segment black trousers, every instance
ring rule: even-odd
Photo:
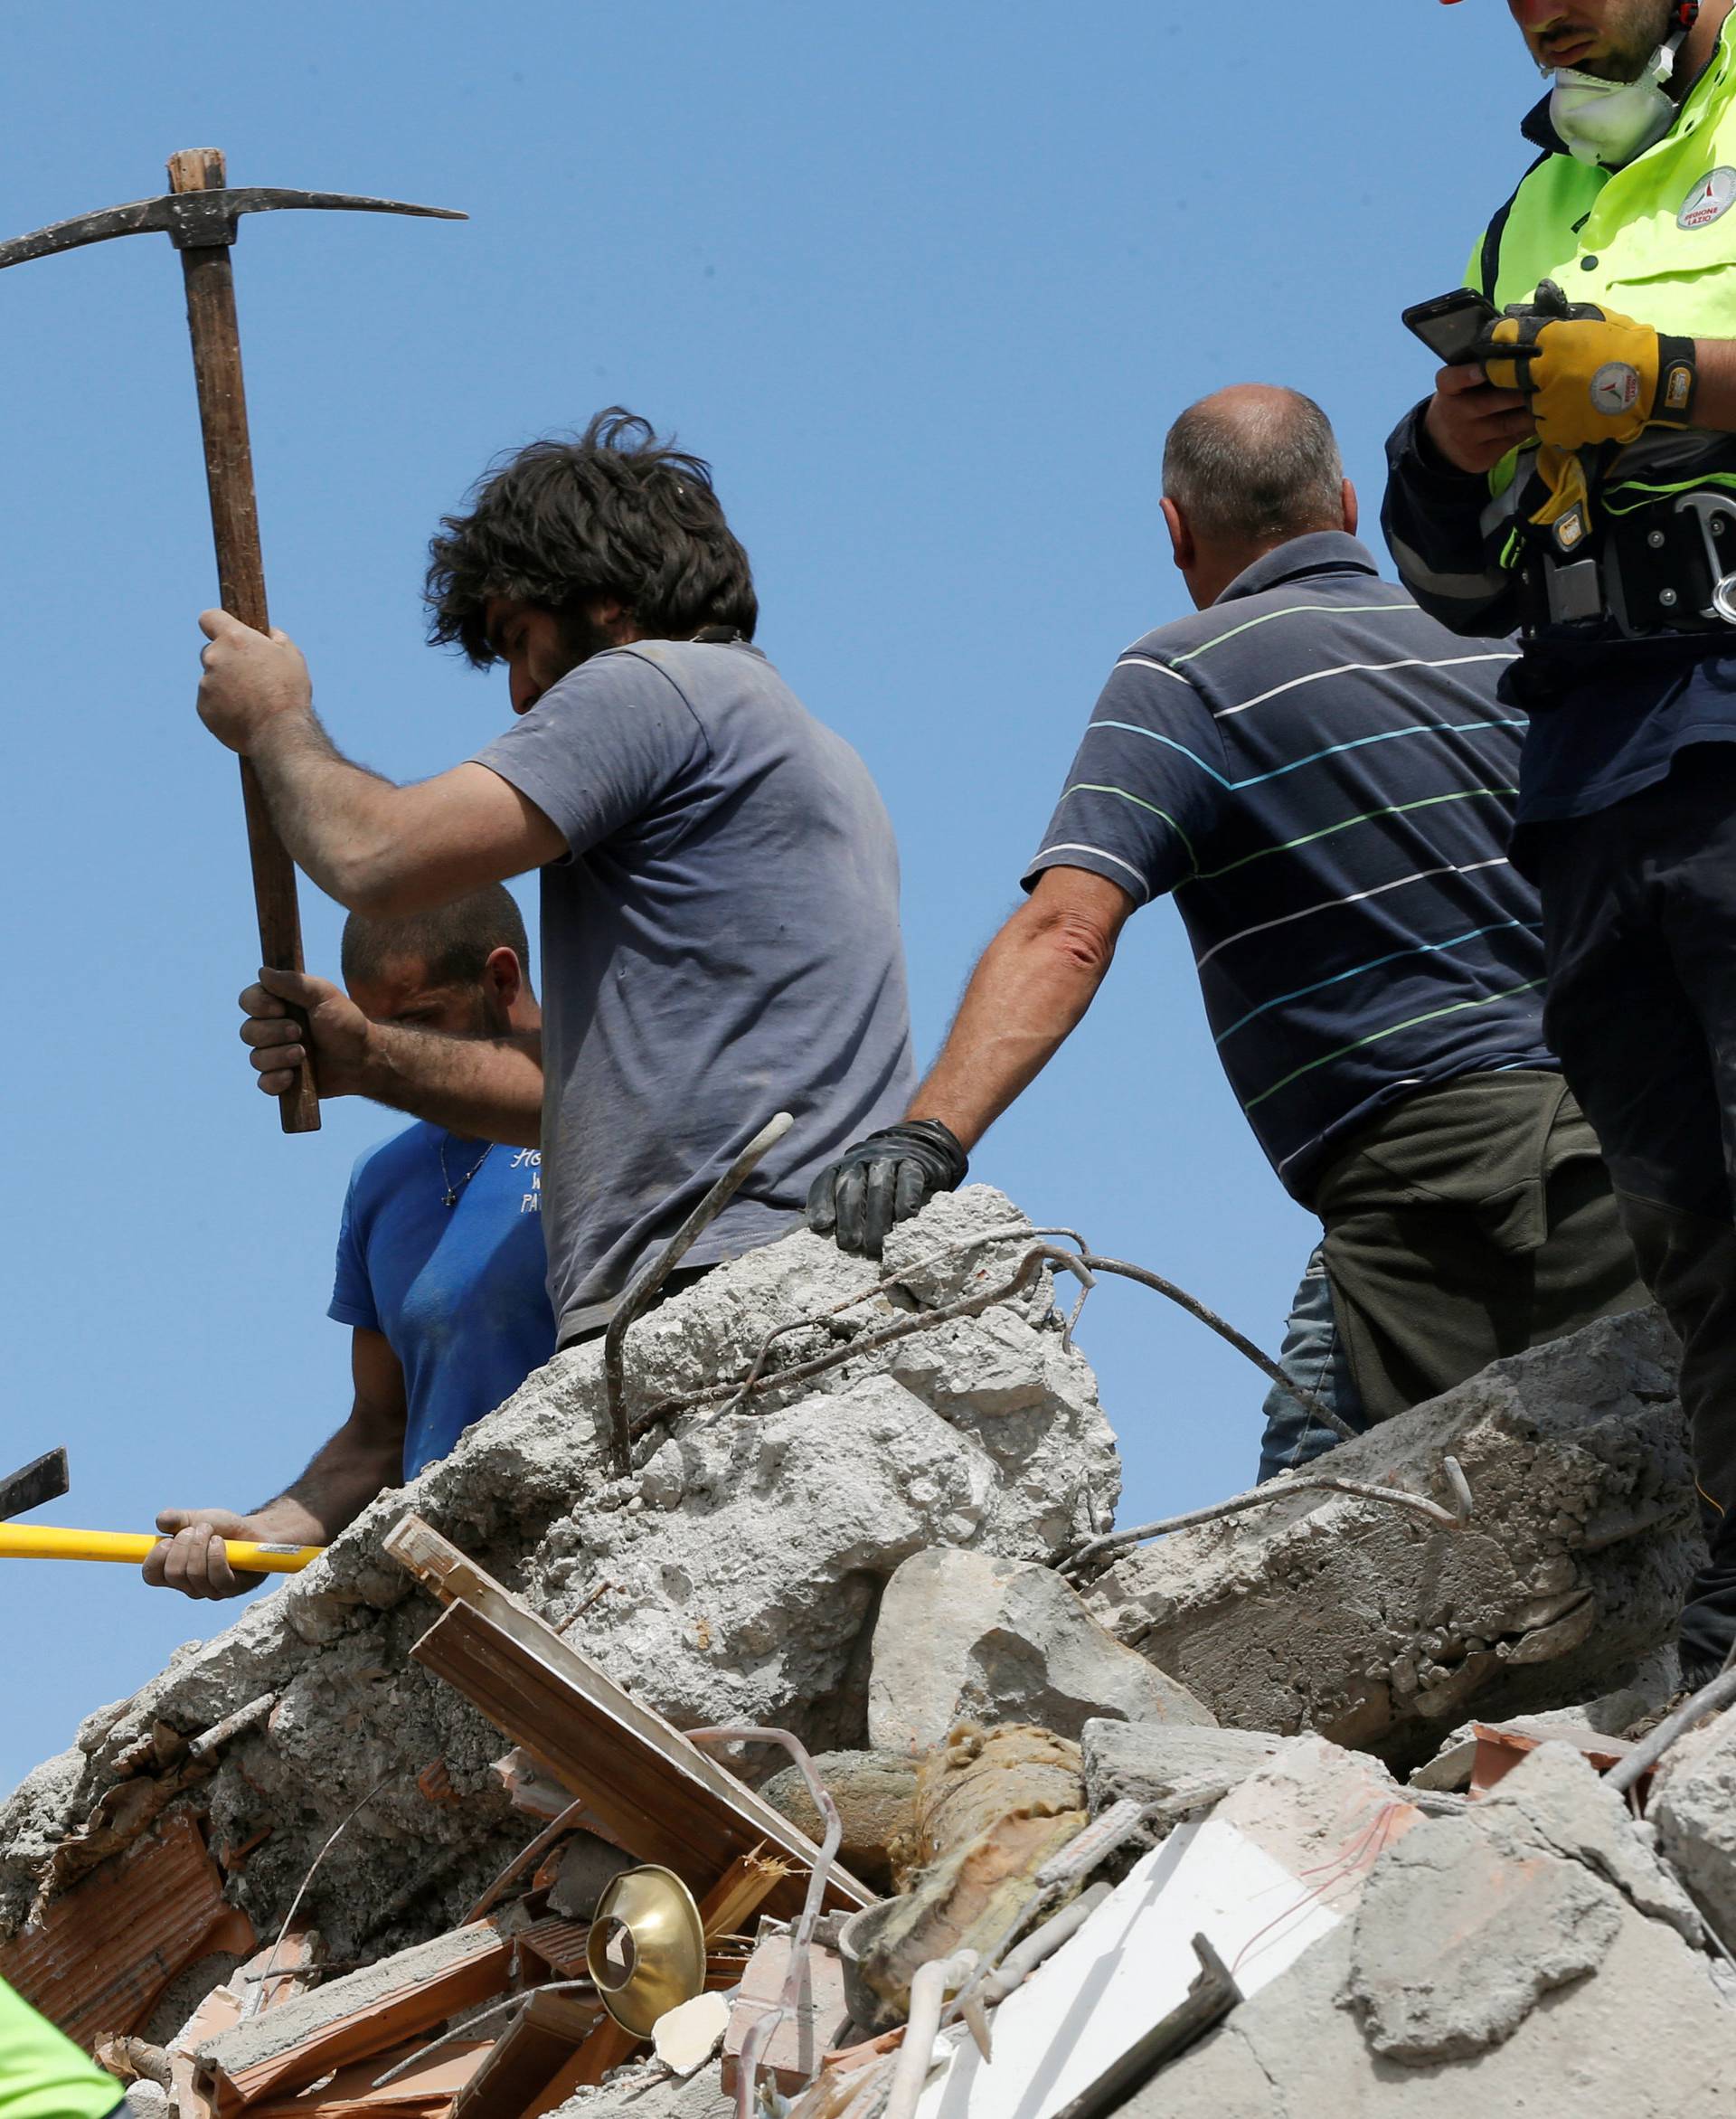
[[[1681,751],[1667,780],[1591,816],[1534,828],[1534,863],[1543,901],[1549,976],[1545,1028],[1603,1149],[1642,1274],[1682,1340],[1681,1395],[1690,1425],[1709,1560],[1694,1579],[1680,1632],[1684,1670],[1708,1675],[1736,1643],[1736,744],[1714,743]]]

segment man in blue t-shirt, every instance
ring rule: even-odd
[[[981,960],[944,1051],[910,1105],[906,1122],[862,1142],[816,1180],[808,1218],[852,1247],[876,1250],[889,1223],[964,1175],[964,1152],[1036,1074],[1082,1017],[1109,967],[1121,924],[1141,903],[1171,894],[1185,922],[1218,1053],[1244,1113],[1286,1188],[1322,1216],[1325,1241],[1297,1298],[1284,1363],[1355,1428],[1445,1390],[1494,1358],[1644,1301],[1591,1132],[1569,1095],[1542,1030],[1543,955],[1536,894],[1505,859],[1522,725],[1495,693],[1513,650],[1500,641],[1456,639],[1376,573],[1326,415],[1297,393],[1250,386],[1219,393],[1181,416],[1165,445],[1163,509],[1196,613],[1156,629],[1120,656],[1088,726],[1050,828],[1024,879],[1031,894]],[[1265,1475],[1305,1460],[1333,1441],[1281,1390],[1269,1399]],[[1139,1111],[1132,1126],[1159,1140],[1175,1114]]]
[[[464,1137],[420,1121],[359,1158],[344,1200],[330,1317],[352,1329],[353,1407],[348,1418],[287,1490],[246,1516],[218,1509],[165,1509],[156,1521],[166,1540],[145,1562],[145,1580],[200,1598],[235,1595],[261,1579],[230,1567],[222,1541],[231,1538],[326,1546],[386,1487],[411,1478],[449,1452],[464,1430],[504,1402],[555,1348],[542,1231],[540,1152]],[[350,997],[370,1021],[447,1036],[497,1038],[536,1032],[541,1016],[525,971],[528,951],[523,919],[509,892],[497,884],[421,918],[380,922],[352,915],[343,933],[342,969]]]

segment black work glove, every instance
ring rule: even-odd
[[[956,1189],[968,1173],[968,1158],[951,1130],[938,1120],[915,1120],[883,1128],[854,1144],[815,1178],[807,1204],[807,1225],[817,1235],[833,1234],[841,1250],[878,1259],[891,1227],[916,1214],[935,1191]]]

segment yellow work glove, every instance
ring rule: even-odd
[[[1557,550],[1565,555],[1582,544],[1592,525],[1589,485],[1580,456],[1549,444],[1542,444],[1535,452],[1533,468],[1546,490],[1545,501],[1528,517],[1533,524],[1551,532]]]
[[[1684,427],[1691,423],[1695,383],[1694,344],[1691,338],[1662,337],[1653,327],[1589,304],[1570,305],[1557,284],[1545,280],[1532,303],[1508,311],[1477,349],[1490,384],[1525,394],[1543,444],[1568,451],[1608,442],[1628,444],[1651,422]]]

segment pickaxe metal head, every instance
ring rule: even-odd
[[[66,220],[0,245],[0,268],[125,235],[156,231],[166,233],[180,254],[201,418],[222,608],[257,631],[269,629],[253,480],[230,248],[243,213],[303,207],[465,220],[464,213],[382,198],[275,188],[228,188],[225,156],[214,147],[181,150],[169,158],[170,194]],[[241,769],[262,964],[297,971],[303,966],[294,866],[281,840],[251,760],[243,757]],[[318,1130],[318,1099],[311,1070],[304,1064],[279,1102],[284,1130],[294,1133]]]
[[[464,213],[373,197],[269,187],[189,191],[132,203],[63,221],[0,244],[0,268],[131,233],[165,232],[178,250],[222,248],[234,242],[240,218],[243,213],[296,208],[387,213],[425,217],[466,219]]]
[[[69,1490],[68,1455],[63,1446],[49,1452],[14,1473],[0,1479],[0,1522],[64,1495]]]

